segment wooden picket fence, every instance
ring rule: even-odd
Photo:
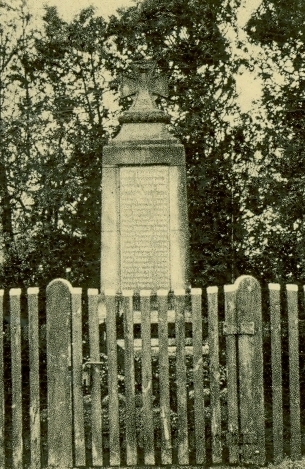
[[[302,454],[302,429],[300,385],[300,327],[298,286],[287,285],[284,303],[279,284],[270,284],[268,298],[270,315],[267,323],[263,321],[261,287],[253,277],[244,276],[225,288],[209,287],[205,293],[200,289],[170,292],[161,290],[157,292],[142,291],[136,297],[130,290],[118,294],[113,291],[100,292],[90,289],[84,292],[62,279],[56,279],[47,286],[44,308],[37,288],[29,288],[26,294],[19,289],[12,289],[7,293],[0,291],[0,467],[18,469],[22,467],[71,467],[188,465],[201,466],[225,463],[264,465],[271,444],[272,460],[281,462],[287,452],[292,459],[300,459]],[[263,342],[267,335],[271,348],[270,359],[271,389],[264,389]],[[283,380],[283,330],[287,334],[289,387],[288,392],[289,407],[287,411]],[[283,321],[282,307],[288,311],[287,328]],[[290,445],[285,447],[287,420]],[[267,426],[269,400],[271,404],[270,421]]]

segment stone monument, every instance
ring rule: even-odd
[[[102,197],[101,290],[110,289],[120,290],[127,289],[135,290],[146,289],[152,290],[185,288],[188,283],[188,252],[189,246],[186,189],[185,155],[183,146],[167,131],[168,116],[155,105],[156,96],[167,97],[167,79],[158,73],[155,66],[149,62],[134,65],[131,73],[122,79],[122,97],[133,97],[133,105],[119,118],[122,125],[120,132],[103,151]]]

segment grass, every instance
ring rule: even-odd
[[[273,464],[269,463],[266,467],[266,469],[305,469],[305,457],[303,457],[302,460],[298,461],[292,461],[288,459],[283,460],[280,464]],[[223,465],[219,466],[211,466],[210,469],[259,469],[263,469],[260,465],[259,467],[253,466],[246,466],[248,467],[240,466],[226,466]]]
[[[268,465],[268,469],[305,469],[305,457],[300,461],[292,461],[288,459],[286,459],[281,463],[278,465],[274,465],[272,464]]]

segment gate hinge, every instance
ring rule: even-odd
[[[227,324],[225,321],[223,324],[223,334],[227,336],[228,335],[254,335],[255,333],[255,327],[254,322],[241,322],[238,326],[230,324]]]

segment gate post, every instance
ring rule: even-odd
[[[259,283],[254,277],[245,275],[238,278],[235,283],[236,289],[236,305],[237,327],[239,382],[240,433],[241,439],[241,462],[247,464],[252,464],[263,465],[265,462],[265,433],[264,410],[263,365],[262,320],[262,307],[261,288]]]
[[[73,467],[72,436],[72,406],[71,383],[71,291],[71,285],[67,280],[61,279],[55,279],[47,285],[47,300],[46,304],[47,322],[47,378],[48,382],[47,386],[48,392],[48,467]]]

